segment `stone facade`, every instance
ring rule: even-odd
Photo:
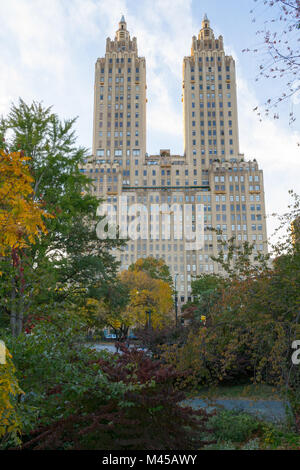
[[[222,36],[216,39],[205,14],[198,37],[193,37],[191,55],[183,60],[183,94],[185,155],[172,155],[169,149],[161,150],[160,155],[147,155],[146,150],[146,59],[138,56],[136,37],[131,39],[123,16],[114,41],[107,39],[105,58],[97,59],[95,74],[95,89],[93,155],[80,170],[94,180],[92,192],[109,203],[117,215],[117,223],[121,226],[125,237],[133,231],[125,224],[134,225],[136,236],[132,236],[123,252],[117,253],[123,270],[139,258],[151,256],[165,259],[176,282],[180,302],[184,302],[191,296],[191,282],[194,276],[204,273],[218,273],[220,268],[209,258],[220,250],[220,239],[235,236],[237,240],[253,242],[256,250],[264,253],[268,250],[266,229],[263,173],[256,160],[246,161],[239,149],[239,141],[235,63],[232,57],[225,55]],[[178,237],[175,233],[179,222],[184,234],[186,227],[195,230],[201,228],[201,247],[194,248],[184,236]],[[223,231],[221,236],[209,229],[214,228]],[[184,216],[184,209],[191,209],[190,215]],[[201,206],[202,213],[196,211]]]

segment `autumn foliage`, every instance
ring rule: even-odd
[[[103,389],[103,397],[100,402],[93,399],[95,391],[91,389],[83,398],[76,409],[69,416],[43,428],[37,429],[23,448],[37,450],[46,449],[149,450],[157,450],[198,449],[207,444],[202,436],[204,432],[209,434],[206,425],[209,417],[204,410],[196,412],[191,409],[180,406],[180,402],[184,399],[184,395],[173,387],[178,374],[171,368],[164,366],[159,362],[147,357],[144,352],[136,350],[129,350],[121,346],[122,354],[116,356],[112,359],[98,359],[87,366],[93,368],[95,374],[103,373],[107,383],[107,390]],[[123,384],[124,392],[122,397],[113,392],[114,385]],[[56,393],[59,400],[60,388],[50,392]]]
[[[13,440],[16,444],[20,442],[19,439],[21,432],[21,421],[16,409],[16,400],[19,395],[23,393],[19,386],[16,376],[16,370],[12,360],[12,356],[6,348],[5,360],[5,364],[0,364],[0,446],[4,446],[8,440],[12,441]]]
[[[125,271],[121,273],[120,279],[128,288],[130,292],[130,301],[124,314],[132,318],[132,324],[138,326],[147,325],[147,312],[151,310],[151,323],[154,328],[161,327],[169,323],[171,316],[171,311],[173,306],[172,291],[171,286],[165,281],[161,279],[155,279],[151,277],[145,272],[132,270],[133,271]]]
[[[46,228],[42,217],[51,217],[51,215],[43,210],[40,203],[34,201],[32,184],[34,180],[30,173],[29,164],[30,159],[24,156],[23,152],[16,152],[8,153],[1,150],[0,153],[0,255],[5,255],[7,251],[13,248],[22,248],[28,246],[28,243],[34,243],[35,239],[41,232],[46,233]]]
[[[241,382],[265,383],[285,392],[298,408],[300,401],[300,379],[299,368],[292,361],[292,343],[300,336],[300,313],[299,309],[300,277],[300,259],[299,244],[295,243],[289,217],[288,224],[288,238],[277,246],[277,256],[272,263],[258,255],[251,263],[254,248],[248,244],[241,246],[234,246],[234,241],[230,241],[226,251],[227,257],[222,252],[215,260],[219,262],[227,272],[227,276],[215,283],[215,289],[206,275],[194,282],[193,286],[195,298],[194,303],[189,309],[191,323],[188,337],[184,345],[176,344],[162,347],[164,360],[175,367],[178,372],[188,372],[187,378],[180,385],[184,387],[195,387],[200,385],[235,384]],[[207,323],[199,326],[199,316],[206,307]],[[296,219],[299,209],[299,199],[296,199],[296,210],[291,220]],[[215,300],[209,305],[210,297]]]
[[[143,329],[147,328],[162,329],[173,323],[174,318],[173,309],[173,300],[172,279],[167,266],[164,261],[149,257],[149,258],[139,260],[130,266],[128,270],[122,271],[119,275],[115,284],[109,289],[108,296],[101,301],[94,304],[94,315],[102,322],[102,326],[109,327],[113,330],[119,340],[128,338],[129,329]]]

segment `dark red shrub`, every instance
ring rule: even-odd
[[[174,384],[178,377],[176,372],[158,361],[154,361],[143,352],[135,349],[127,349],[120,344],[122,354],[114,356],[114,360],[109,360],[100,359],[87,365],[97,373],[101,370],[107,378],[110,385],[104,393],[102,399],[94,400],[96,390],[90,390],[78,406],[76,411],[68,417],[56,422],[45,428],[37,429],[33,434],[31,438],[22,448],[27,449],[86,449],[109,450],[194,450],[199,449],[208,443],[202,440],[203,432],[207,434],[206,423],[209,417],[205,411],[196,412],[190,408],[184,408],[180,404],[185,397],[183,393],[176,390]],[[120,397],[113,393],[114,388],[113,383],[124,382],[124,395]]]
[[[159,357],[161,353],[161,347],[167,345],[177,344],[179,345],[184,344],[187,340],[188,335],[189,331],[187,328],[179,327],[178,328],[172,327],[167,327],[161,330],[155,329],[142,329],[135,331],[135,335],[137,339],[137,343],[141,346],[144,347],[152,353],[157,357]]]

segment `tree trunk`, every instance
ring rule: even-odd
[[[21,296],[19,304],[19,312],[18,312],[16,320],[17,324],[17,331],[16,336],[18,336],[22,333],[23,329],[24,308],[24,298],[22,294],[21,295]]]

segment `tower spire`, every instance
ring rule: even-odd
[[[202,29],[206,28],[210,28],[210,20],[209,20],[207,15],[205,12],[202,22]]]
[[[124,15],[123,14],[119,23],[119,28],[116,35],[118,41],[123,40],[129,40],[129,33],[127,29],[127,23],[126,23]]]
[[[119,29],[122,30],[127,30],[127,24],[124,16],[123,14],[119,23]]]
[[[199,34],[199,39],[213,39],[213,31],[210,26],[210,21],[208,18],[207,14],[205,12],[202,22],[202,27]]]

